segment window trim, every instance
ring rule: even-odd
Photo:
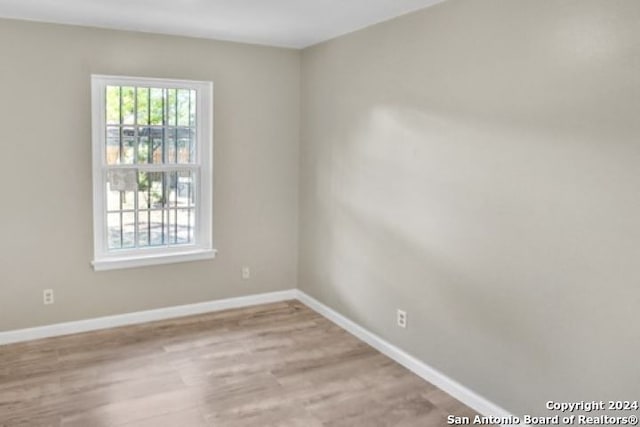
[[[209,259],[214,258],[217,252],[213,247],[213,85],[211,81],[201,81],[92,74],[91,77],[92,128],[93,221],[94,249],[94,258],[91,263],[95,271],[137,267]],[[106,172],[107,168],[105,143],[106,133],[106,85],[166,88],[182,88],[195,90],[197,94],[196,121],[197,136],[196,155],[198,167],[196,202],[196,224],[194,232],[194,243],[175,246],[123,249],[109,251],[107,246],[106,207]]]

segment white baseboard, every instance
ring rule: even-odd
[[[486,399],[442,373],[371,332],[300,290],[294,290],[297,299],[312,309],[360,339],[430,383],[434,385],[484,416],[500,417],[500,419],[511,419],[515,417],[504,409]],[[511,426],[516,424],[501,424],[505,427]],[[519,423],[517,427],[529,427]]]
[[[199,314],[249,306],[295,299],[297,294],[294,289],[288,290],[252,295],[170,307],[103,317],[55,324],[45,326],[9,331],[0,333],[0,345],[29,341],[39,339],[124,326]]]
[[[0,345],[111,328],[224,310],[296,299],[403,366],[483,415],[505,418],[513,415],[442,373],[419,360],[298,289],[287,290],[171,307],[56,324],[12,331],[0,332]],[[528,427],[520,423],[517,427]],[[506,427],[511,424],[502,424]]]

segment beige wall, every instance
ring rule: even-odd
[[[0,20],[0,252],[0,331],[73,320],[291,288],[296,287],[297,251],[297,177],[298,171],[300,55],[299,51],[196,39]],[[93,248],[92,227],[90,100],[90,75],[94,73],[206,80],[214,81],[215,107],[214,237],[218,255],[215,260],[97,273],[90,268]],[[56,304],[44,307],[42,303],[42,289],[54,288]],[[242,264],[253,268],[250,281],[240,280]]]
[[[505,408],[515,412],[542,413],[545,400],[637,399],[640,394],[640,191],[640,5],[637,0],[451,0],[428,9],[310,48],[303,52],[302,98],[300,287],[323,302]],[[395,326],[395,308],[407,310],[410,328],[403,330]]]

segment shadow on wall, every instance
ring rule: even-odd
[[[330,174],[317,189],[318,216],[322,219],[328,251],[322,261],[328,288],[352,318],[388,338],[395,335],[401,346],[444,372],[457,372],[472,389],[475,383],[500,382],[503,374],[524,377],[532,368],[540,372],[536,385],[542,388],[549,379],[563,375],[578,386],[585,383],[584,368],[596,368],[600,359],[588,355],[588,345],[607,335],[594,310],[602,306],[599,284],[606,280],[610,270],[592,261],[612,248],[602,244],[608,233],[620,234],[620,230],[602,226],[601,220],[611,213],[600,205],[603,199],[614,198],[593,168],[609,168],[607,155],[588,145],[575,153],[576,141],[466,120],[462,122],[423,111],[392,106],[374,108],[368,116],[360,117],[344,144],[331,144],[331,154],[323,158],[331,164],[317,166],[317,173]],[[409,307],[411,323],[419,327],[399,337],[394,325],[395,308]],[[467,366],[447,366],[451,353],[469,352]],[[503,371],[492,376],[480,361],[490,360]],[[527,398],[513,389],[515,402]],[[584,365],[574,363],[578,357]]]
[[[480,193],[466,184],[484,179],[501,181],[500,158],[484,156],[488,167],[479,170],[470,168],[484,154],[480,143],[471,148],[466,129],[448,119],[414,111],[395,108],[378,108],[360,124],[343,149],[336,148],[333,184],[328,201],[331,206],[326,211],[331,217],[330,278],[344,303],[349,303],[349,289],[380,283],[378,297],[384,300],[398,300],[405,303],[417,298],[428,305],[423,315],[430,325],[452,322],[460,324],[462,330],[474,330],[493,346],[504,347],[516,341],[525,342],[521,357],[538,359],[537,363],[550,363],[550,350],[539,345],[544,331],[537,330],[518,314],[518,307],[508,304],[509,285],[487,293],[503,279],[500,271],[485,267],[488,263],[517,264],[530,255],[524,250],[519,254],[519,240],[528,225],[510,219],[525,215],[529,208],[523,200],[505,199],[493,200],[490,193]],[[510,229],[502,242],[494,243],[495,230]],[[503,245],[512,249],[508,258],[503,258]],[[353,300],[352,309],[357,312],[360,304]],[[492,207],[490,215],[481,211]],[[442,344],[435,340],[432,347]]]

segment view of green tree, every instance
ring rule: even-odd
[[[150,88],[150,125],[164,125],[164,94],[165,90],[158,88]]]
[[[123,124],[135,124],[135,88],[131,87],[121,87],[121,115]]]
[[[171,126],[176,126],[176,89],[167,89],[167,101],[168,105],[167,114],[168,112],[167,123]]]
[[[107,123],[106,148],[106,164],[187,163],[193,162],[196,142],[193,136],[195,127],[196,91],[186,89],[122,86],[106,86],[106,119]]]
[[[107,86],[106,93],[106,119],[108,124],[148,125],[159,126],[165,125],[170,126],[195,126],[195,91],[183,89],[171,89],[116,86]]]
[[[114,86],[107,86],[106,93],[106,119],[108,124],[120,124],[120,87]]]
[[[151,208],[158,205],[162,206],[165,202],[165,197],[163,189],[163,185],[164,173],[160,172],[138,172],[138,190],[142,197],[141,204],[143,199],[144,201],[143,207],[147,208]]]
[[[190,94],[188,90],[178,90],[178,126],[189,126],[189,104],[190,100],[189,98]]]
[[[139,125],[145,125],[149,124],[149,88],[137,88],[137,110],[138,108],[137,117],[137,121]]]

